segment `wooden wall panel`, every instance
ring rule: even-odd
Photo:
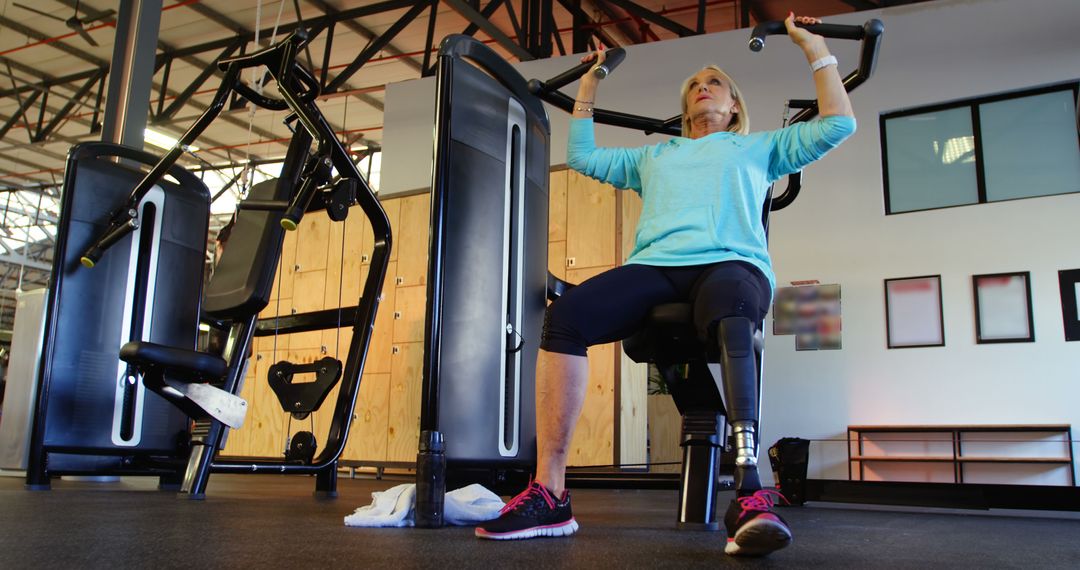
[[[304,215],[300,222],[296,231],[296,246],[295,263],[298,272],[326,270],[329,249],[330,227],[331,223],[325,212],[311,212]]]
[[[389,391],[387,442],[387,460],[398,462],[415,462],[418,445],[422,379],[423,351],[423,343],[395,343],[395,351],[392,357],[391,385]]]
[[[670,395],[654,395],[647,397],[648,435],[649,440],[648,453],[651,472],[680,473],[683,450],[680,446],[681,417]]]
[[[398,287],[395,292],[396,297],[393,309],[394,313],[393,343],[424,342],[426,306],[426,295],[427,285],[419,286]]]
[[[615,388],[614,375],[617,344],[607,344],[590,347],[588,355],[589,377],[584,404],[571,446],[569,465],[612,465],[615,461],[614,449],[615,411],[614,396]],[[571,283],[579,283],[610,268],[609,266],[587,269],[568,269],[567,276]]]
[[[395,307],[397,288],[393,285],[396,273],[396,263],[390,263],[382,290],[382,300],[378,309],[364,372],[365,374],[384,373],[391,374],[391,366],[394,323],[393,315]],[[368,275],[365,267],[364,278]]]
[[[568,175],[567,194],[566,254],[568,268],[583,268],[607,266],[614,266],[616,262],[616,190],[609,185],[603,185],[571,170]]]
[[[272,353],[259,351],[256,355],[254,382],[251,388],[251,397],[248,401],[248,417],[241,431],[250,429],[247,454],[257,457],[280,457],[284,446],[283,434],[284,418],[280,404],[267,383],[267,375],[269,368],[274,362]],[[279,353],[279,358],[283,360],[287,354]]]
[[[390,374],[365,374],[362,379],[353,421],[343,458],[347,460],[376,461],[386,461],[387,453],[387,438],[389,403]]]
[[[394,238],[399,249],[396,282],[398,286],[413,286],[427,284],[430,214],[430,195],[426,193],[400,198],[400,212],[399,225],[395,229]]]
[[[248,423],[252,417],[249,410],[244,423],[239,430],[229,429],[226,444],[220,453],[227,456],[249,456],[251,434],[253,430],[249,428]],[[250,405],[256,385],[256,359],[253,357],[248,360],[240,396]]]
[[[567,198],[568,170],[559,170],[551,172],[549,188],[549,225],[548,242],[554,242],[566,241],[567,207]]]

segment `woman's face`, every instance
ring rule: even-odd
[[[730,85],[727,79],[715,70],[706,68],[699,72],[690,79],[686,103],[688,116],[693,118],[705,113],[714,113],[719,114],[722,121],[730,123],[733,114],[739,112],[738,104],[732,95]]]

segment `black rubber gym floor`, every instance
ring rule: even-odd
[[[131,479],[110,483],[56,481],[51,492],[27,492],[20,478],[0,477],[0,568],[191,568],[314,567],[449,568],[455,570],[478,567],[609,568],[698,567],[873,568],[1080,568],[1080,518],[1073,514],[1024,516],[977,512],[870,509],[823,503],[781,509],[796,535],[793,545],[764,559],[733,559],[723,554],[724,534],[674,530],[676,491],[573,489],[574,511],[582,529],[571,538],[497,542],[475,540],[471,528],[419,529],[361,529],[344,527],[343,517],[370,501],[370,493],[396,485],[402,480],[340,479],[338,499],[318,501],[312,497],[313,479],[293,476],[216,475],[211,478],[206,501],[177,500],[172,493],[156,491],[156,479]]]

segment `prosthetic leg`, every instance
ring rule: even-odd
[[[754,324],[746,317],[729,317],[720,321],[717,334],[721,352],[721,363],[723,374],[723,391],[728,420],[732,427],[735,442],[736,462],[735,481],[737,494],[741,496],[760,490],[761,485],[757,469],[757,433],[759,409],[759,394],[757,361],[754,348]]]

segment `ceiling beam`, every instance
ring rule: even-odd
[[[493,23],[464,0],[441,0],[452,9],[471,23],[477,26],[497,43],[501,47],[509,52],[520,61],[530,61],[536,58],[525,49],[516,43]]]
[[[399,33],[410,24],[422,13],[430,7],[430,2],[435,0],[419,1],[407,12],[403,15],[381,35],[373,41],[327,85],[326,92],[333,92],[342,87],[349,78],[389,43]]]
[[[91,64],[99,68],[104,67],[108,68],[108,63],[82,50],[66,44],[64,39],[63,40],[49,41],[46,45]],[[0,27],[6,27],[14,31],[27,36],[37,41],[41,41],[52,40],[49,36],[22,24],[0,15]]]
[[[633,15],[658,25],[676,34],[680,37],[685,37],[697,35],[697,32],[663,16],[660,14],[641,6],[630,0],[603,0],[619,7]]]
[[[400,61],[418,72],[422,72],[423,68],[420,62],[411,57],[405,57],[405,52],[388,42],[384,48],[386,52],[396,57],[400,57]],[[339,20],[345,27],[363,37],[369,41],[374,41],[378,34],[358,22],[354,19]],[[329,16],[334,16],[340,12],[324,0],[305,0],[306,2],[315,6]]]

